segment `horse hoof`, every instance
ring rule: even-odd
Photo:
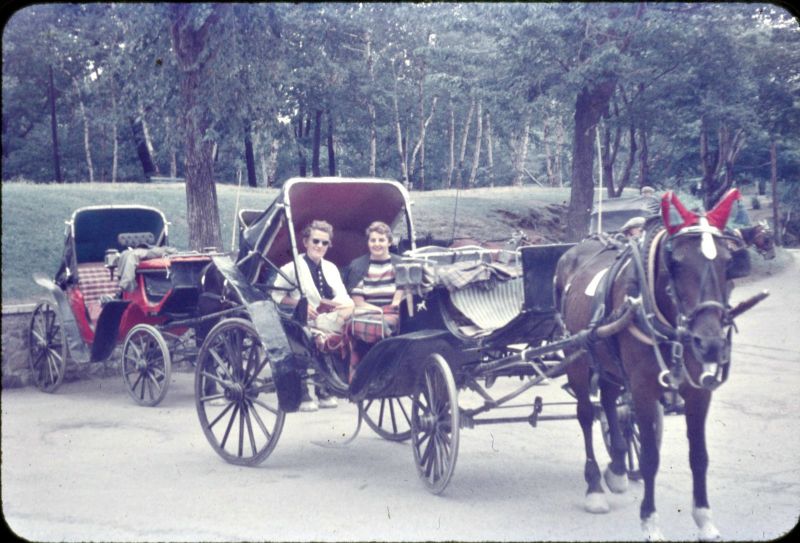
[[[642,528],[646,541],[664,541],[665,539],[663,534],[658,526],[658,517],[657,513],[653,513],[647,518],[642,520]]]
[[[592,492],[586,495],[585,502],[585,507],[586,511],[595,514],[604,514],[610,512],[610,507],[604,493]]]
[[[628,481],[627,472],[620,475],[614,474],[608,466],[604,471],[604,479],[610,491],[617,494],[626,492],[628,489]]]
[[[699,539],[702,541],[717,541],[721,540],[721,534],[715,526],[713,522],[710,508],[706,508],[694,508],[692,514],[694,520],[699,529]]]

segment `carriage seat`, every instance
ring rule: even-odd
[[[102,301],[105,297],[116,298],[120,292],[119,281],[117,276],[112,274],[103,262],[78,263],[78,286],[83,296],[84,302],[91,321],[95,323],[99,316],[102,308]]]
[[[146,247],[153,246],[155,243],[155,238],[152,232],[124,232],[117,235],[117,241],[120,246],[129,248]]]

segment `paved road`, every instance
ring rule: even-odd
[[[597,516],[583,512],[583,457],[579,426],[573,421],[541,423],[536,430],[526,425],[491,426],[462,431],[460,452],[454,478],[442,497],[430,495],[417,479],[409,445],[386,442],[367,429],[346,449],[326,449],[311,443],[315,440],[339,441],[355,427],[356,407],[349,404],[312,414],[290,414],[276,451],[258,468],[242,468],[226,464],[209,447],[198,424],[192,395],[192,375],[176,374],[167,397],[156,409],[133,406],[116,376],[68,383],[52,396],[27,388],[2,392],[2,506],[6,523],[21,537],[38,541],[323,540],[640,540],[638,509],[643,487],[635,483],[626,495],[611,496],[611,513]],[[800,310],[797,262],[788,270],[770,279],[736,288],[734,302],[766,287],[773,292],[769,299],[739,319],[740,334],[734,340],[734,364],[730,381],[716,393],[709,420],[710,496],[717,524],[726,540],[769,540],[784,534],[797,523],[800,510],[800,420]],[[669,539],[695,540],[684,424],[680,417],[666,417],[657,499],[663,530]],[[528,403],[536,394],[551,402],[569,400],[556,382],[529,390]],[[512,387],[513,381],[496,384],[492,391]],[[462,404],[473,400],[463,393]]]

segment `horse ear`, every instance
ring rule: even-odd
[[[738,189],[734,188],[728,191],[720,200],[712,210],[708,212],[706,216],[710,225],[722,230],[724,229],[730,215],[734,201],[741,199],[741,195]]]
[[[661,208],[662,220],[670,234],[674,234],[684,227],[698,223],[698,215],[686,209],[673,191],[667,191],[663,196],[661,202]],[[678,212],[680,224],[672,224],[674,216],[672,214],[673,209]]]

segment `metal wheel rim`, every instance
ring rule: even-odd
[[[140,324],[131,329],[125,339],[122,352],[122,358],[120,366],[124,385],[130,396],[139,404],[145,406],[154,406],[160,403],[166,395],[171,379],[171,356],[163,335],[153,326],[145,324]]]
[[[636,481],[642,478],[640,469],[641,443],[640,432],[628,400],[622,394],[617,401],[617,414],[623,438],[627,446],[625,457],[626,470],[630,479]],[[600,418],[603,441],[609,455],[612,454],[610,431],[607,419],[601,407],[600,409]],[[663,406],[658,405],[658,416],[656,422],[656,442],[660,449],[663,431]]]
[[[199,420],[204,433],[215,452],[228,462],[237,465],[256,465],[264,461],[275,447],[282,431],[286,413],[279,407],[275,384],[271,376],[271,369],[259,336],[250,322],[235,317],[220,322],[209,332],[198,355],[195,371],[195,401]]]
[[[34,384],[44,392],[52,393],[62,384],[64,377],[68,355],[68,350],[65,332],[58,316],[57,309],[49,302],[43,301],[36,306],[31,318],[28,335],[29,353],[29,366]]]
[[[452,373],[445,359],[440,354],[432,354],[426,362],[418,379],[413,397],[411,424],[411,440],[415,463],[419,476],[428,489],[435,494],[441,493],[447,486],[453,474],[458,454],[459,436],[459,409],[457,403],[457,392]]]
[[[364,400],[362,409],[364,419],[367,425],[381,437],[390,441],[401,442],[408,440],[411,436],[411,407],[413,400],[412,396],[381,398],[377,400]]]

